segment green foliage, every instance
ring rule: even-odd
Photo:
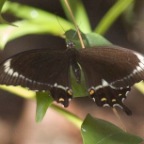
[[[92,116],[88,115],[87,116],[82,125],[81,130],[83,139],[83,143],[86,144],[139,144],[143,141],[142,138],[140,138],[136,136],[129,134],[123,131],[117,127],[110,123],[100,119],[93,118]]]
[[[3,6],[7,0],[0,0],[0,14],[2,11]],[[3,22],[3,24],[5,23],[9,24],[8,23],[7,21],[3,19],[2,15],[0,15],[0,21],[1,25]]]
[[[53,100],[49,93],[47,92],[37,92],[36,95],[37,104],[36,115],[36,121],[39,122],[41,121],[46,113],[47,110],[50,105],[52,104]]]
[[[65,30],[72,28],[73,28],[73,25],[68,21],[56,15],[49,12],[44,11],[40,9],[16,3],[11,2],[7,2],[4,7],[3,12],[9,12],[15,16],[22,19],[23,20],[15,21],[13,24],[17,26],[8,25],[4,24],[0,26],[0,48],[4,48],[5,45],[10,41],[23,36],[30,34],[51,34],[57,36],[62,36],[64,32],[59,23],[60,22],[63,27],[65,27]],[[17,10],[20,9],[20,10],[18,13]],[[59,22],[58,21],[59,19]]]
[[[96,33],[93,32],[89,33],[85,33],[81,32],[81,33],[83,40],[84,43],[86,48],[89,48],[97,46],[111,45],[113,44],[106,39],[100,35]],[[67,30],[65,34],[66,36],[66,41],[68,42],[70,41],[74,43],[76,48],[79,48],[77,49],[81,48],[80,42],[76,31],[72,30],[68,30],[68,32]]]
[[[86,33],[91,32],[91,27],[87,13],[85,8],[82,2],[82,0],[69,0],[69,3],[71,7],[74,17],[76,22],[80,28],[80,30]],[[61,0],[61,3],[66,15],[68,19],[68,20],[72,22],[72,19],[66,6],[64,0]]]
[[[97,33],[101,34],[102,35],[106,32],[118,17],[132,4],[134,3],[134,0],[116,0],[118,1],[114,4],[116,5],[113,5],[101,20],[99,23],[96,27],[94,31]]]

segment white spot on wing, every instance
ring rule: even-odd
[[[139,63],[138,64],[131,74],[129,75],[130,77],[139,72],[143,71],[144,67],[144,57],[140,54],[136,52],[133,53],[137,56],[138,60],[139,58]]]
[[[113,85],[117,82],[119,81],[123,81],[129,79],[130,79],[136,74],[142,71],[144,71],[144,56],[136,52],[134,52],[135,56],[137,57],[139,61],[135,67],[135,68],[130,74],[126,76],[121,79],[115,81],[110,84]]]
[[[18,75],[18,72],[14,72],[13,75],[14,77],[18,77],[19,73]]]
[[[34,80],[32,80],[28,78],[16,71],[11,67],[11,63],[12,59],[9,59],[3,64],[4,68],[4,72],[10,76],[17,77],[18,77],[25,80],[26,81],[27,81],[34,84],[45,85],[49,86],[50,87],[54,87],[52,86],[65,90],[65,91],[69,90],[69,87],[65,87],[61,85],[59,85],[56,83],[53,85],[51,85],[46,83],[38,82]]]
[[[13,76],[11,75],[15,72],[14,71],[11,67],[10,69],[11,64],[11,60],[13,59],[9,59],[3,64],[4,68],[4,72],[11,76]]]
[[[109,107],[111,106],[107,103],[103,104],[103,107]]]
[[[70,88],[66,87],[65,87],[61,85],[59,85],[56,83],[54,83],[54,87],[62,89],[66,91]]]
[[[144,64],[141,62],[139,62],[139,66],[143,69],[144,69]]]
[[[124,108],[120,105],[116,103],[116,104],[113,105],[113,107],[118,107],[122,109]]]
[[[103,85],[99,85],[96,87],[92,87],[89,89],[94,89],[95,91],[103,87],[101,86]]]
[[[125,94],[125,96],[127,96],[129,92],[128,90]]]
[[[136,67],[137,71],[142,71],[141,67],[138,66]]]
[[[109,85],[109,83],[105,80],[103,79],[101,80],[102,84],[103,85],[99,85],[95,87],[93,86],[88,89],[89,92],[91,89],[92,89],[96,91],[99,89],[104,87],[109,86],[113,88],[115,88],[111,85]]]
[[[92,99],[95,103],[95,98],[93,98]]]
[[[8,59],[3,65],[5,68],[10,67],[11,63],[11,60],[13,59]]]
[[[23,79],[26,78],[21,74],[18,76]],[[26,79],[28,79],[27,77]]]
[[[9,69],[9,67],[5,67],[4,70],[5,73],[8,73]]]
[[[140,54],[136,52],[134,52],[134,53],[137,57],[141,63],[144,63],[144,57]]]
[[[125,98],[122,98],[122,102],[124,102]]]
[[[25,76],[21,74],[20,74],[12,68],[11,67],[11,63],[12,59],[9,59],[3,64],[4,68],[4,72],[9,75],[14,77],[18,77],[22,79],[25,79],[27,81],[32,82],[32,80],[28,78],[25,78]]]
[[[103,79],[102,80],[102,86],[104,86],[104,87],[109,85],[107,81]]]
[[[10,69],[8,72],[9,75],[12,75],[14,71],[12,70],[14,69]]]

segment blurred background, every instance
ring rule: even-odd
[[[4,91],[0,90],[0,144],[68,144],[82,144],[82,141],[80,131],[71,123],[51,108],[48,109],[47,113],[42,122],[38,123],[35,122],[36,100],[27,100]],[[114,44],[133,49],[140,52],[144,54],[144,23],[143,25],[144,17],[144,0],[135,0],[134,9],[133,13],[129,13],[127,10],[122,16],[120,16],[117,20],[106,33],[105,37]],[[125,102],[128,107],[132,110],[133,114],[132,116],[127,116],[123,111],[119,110],[118,111],[125,126],[128,132],[139,136],[144,138],[144,97],[139,91],[133,88]],[[41,48],[54,47],[60,46],[65,47],[65,40],[49,35],[28,35],[10,42],[6,45],[5,52],[7,57],[19,52],[26,50],[33,49]],[[121,127],[120,121],[118,119],[113,113],[111,109],[105,108],[99,108],[88,98],[77,98],[72,101],[68,109],[73,112],[80,116],[83,120],[88,113],[89,113],[98,118],[101,118],[105,120],[110,121],[120,127]],[[93,29],[99,22],[104,15],[115,2],[117,0],[82,0],[86,8]],[[34,6],[53,13],[62,17],[66,17],[64,13],[58,0],[53,0],[46,1],[34,0],[20,0],[15,2],[17,2],[28,5]],[[11,20],[13,18],[9,15],[3,15],[7,20]]]

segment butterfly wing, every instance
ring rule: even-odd
[[[16,85],[14,86],[21,85],[19,86],[27,87],[32,90],[37,90],[41,91],[46,90],[50,90],[52,96],[56,101],[61,103],[65,105],[63,106],[68,106],[69,100],[72,96],[71,91],[69,79],[69,59],[64,50],[46,49],[35,49],[37,50],[32,50],[20,53],[4,61],[0,64],[0,84],[11,85]]]
[[[130,110],[125,106],[122,102],[126,97],[128,91],[130,91],[130,87],[137,82],[141,81],[144,77],[144,57],[140,54],[131,50],[114,46],[115,47],[104,47],[90,48],[80,50],[78,61],[82,68],[84,72],[87,83],[89,89],[88,90],[90,95],[94,100],[98,106],[112,106],[110,107],[118,106],[125,110],[126,114],[131,114]]]

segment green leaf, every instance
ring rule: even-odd
[[[144,81],[142,81],[140,82],[135,84],[134,87],[138,90],[143,94],[144,94]]]
[[[12,26],[16,26],[14,24],[10,23],[7,21],[2,17],[3,8],[7,0],[0,0],[0,24],[7,24]]]
[[[24,88],[20,86],[12,86],[0,85],[0,89],[7,91],[16,95],[20,96],[24,98],[30,99],[34,99],[36,95],[34,91],[30,90],[29,90],[26,88]]]
[[[85,81],[84,75],[82,71],[81,72],[81,83],[80,84],[78,83],[77,82],[72,70],[71,68],[70,74],[72,87],[73,92],[73,96],[76,97],[83,97],[88,96],[88,94]]]
[[[7,22],[3,19],[3,18],[1,14],[2,14],[2,9],[4,5],[7,0],[0,0],[0,23],[9,23]]]
[[[40,22],[32,20],[27,20],[23,21],[15,22],[14,24],[18,26],[16,27],[14,27],[10,25],[1,25],[0,28],[0,48],[4,48],[5,45],[10,41],[23,36],[25,35],[32,34],[46,34],[44,33],[51,34],[57,36],[61,36],[63,35],[63,31],[60,26],[57,22],[56,20],[55,22],[51,21],[47,22],[41,21]]]
[[[94,31],[97,33],[101,34],[102,35],[106,33],[106,32],[118,17],[134,2],[134,0],[117,0],[117,1],[103,17],[97,26]]]
[[[103,120],[98,119],[91,117],[93,116],[88,115],[87,116],[82,125],[81,130],[82,135],[83,139],[83,144],[139,144],[143,141],[142,138],[129,134],[123,131],[114,125],[110,123]]]
[[[37,8],[32,7],[16,3],[8,2],[7,2],[5,7],[4,8],[4,12],[8,11],[9,12],[14,15],[25,20],[18,21],[13,23],[18,27],[14,27],[10,25],[0,25],[0,47],[3,48],[9,41],[25,35],[30,34],[51,34],[56,36],[60,36],[62,37],[64,32],[61,26],[62,26],[67,30],[74,27],[73,26],[70,22],[69,22],[64,19],[53,14],[42,10]],[[20,10],[18,13],[17,10],[20,9]]]
[[[70,0],[68,1],[70,6],[76,22],[78,25],[81,31],[86,32],[91,32],[91,28],[88,16],[85,8],[81,0]],[[64,0],[61,0],[61,3],[66,15],[69,20],[73,23],[70,13],[67,8]]]
[[[86,48],[88,48],[96,46],[112,45],[113,44],[106,39],[100,35],[92,32],[93,33],[86,33],[86,34],[81,32],[82,37]],[[66,41],[69,42],[69,41],[74,42],[74,43],[76,47],[77,48],[81,48],[80,41],[79,39],[76,31],[71,29],[71,30],[66,31],[65,36],[66,34]]]
[[[46,113],[47,110],[50,105],[52,104],[53,100],[49,93],[47,92],[37,92],[36,95],[37,104],[36,113],[36,122],[40,122],[43,118]]]
[[[47,11],[45,11],[41,9],[34,7],[18,3],[14,2],[9,2],[11,1],[7,2],[6,3],[4,7],[3,12],[7,12],[13,14],[13,15],[22,19],[28,20],[32,20],[40,22],[47,22],[47,27],[49,24],[48,22],[55,22],[53,23],[57,22],[59,24],[60,21],[61,25],[65,24],[64,25],[64,26],[68,25],[70,28],[72,25],[72,24],[66,20],[60,17],[59,16]],[[20,10],[18,13],[17,10],[20,9]],[[59,26],[60,28],[62,27],[60,26]]]
[[[0,0],[0,23],[3,24],[9,23],[5,20],[4,20],[1,14],[2,14],[2,9],[4,5],[7,0]]]
[[[7,0],[0,0],[0,13],[2,10],[2,8],[4,4]]]

